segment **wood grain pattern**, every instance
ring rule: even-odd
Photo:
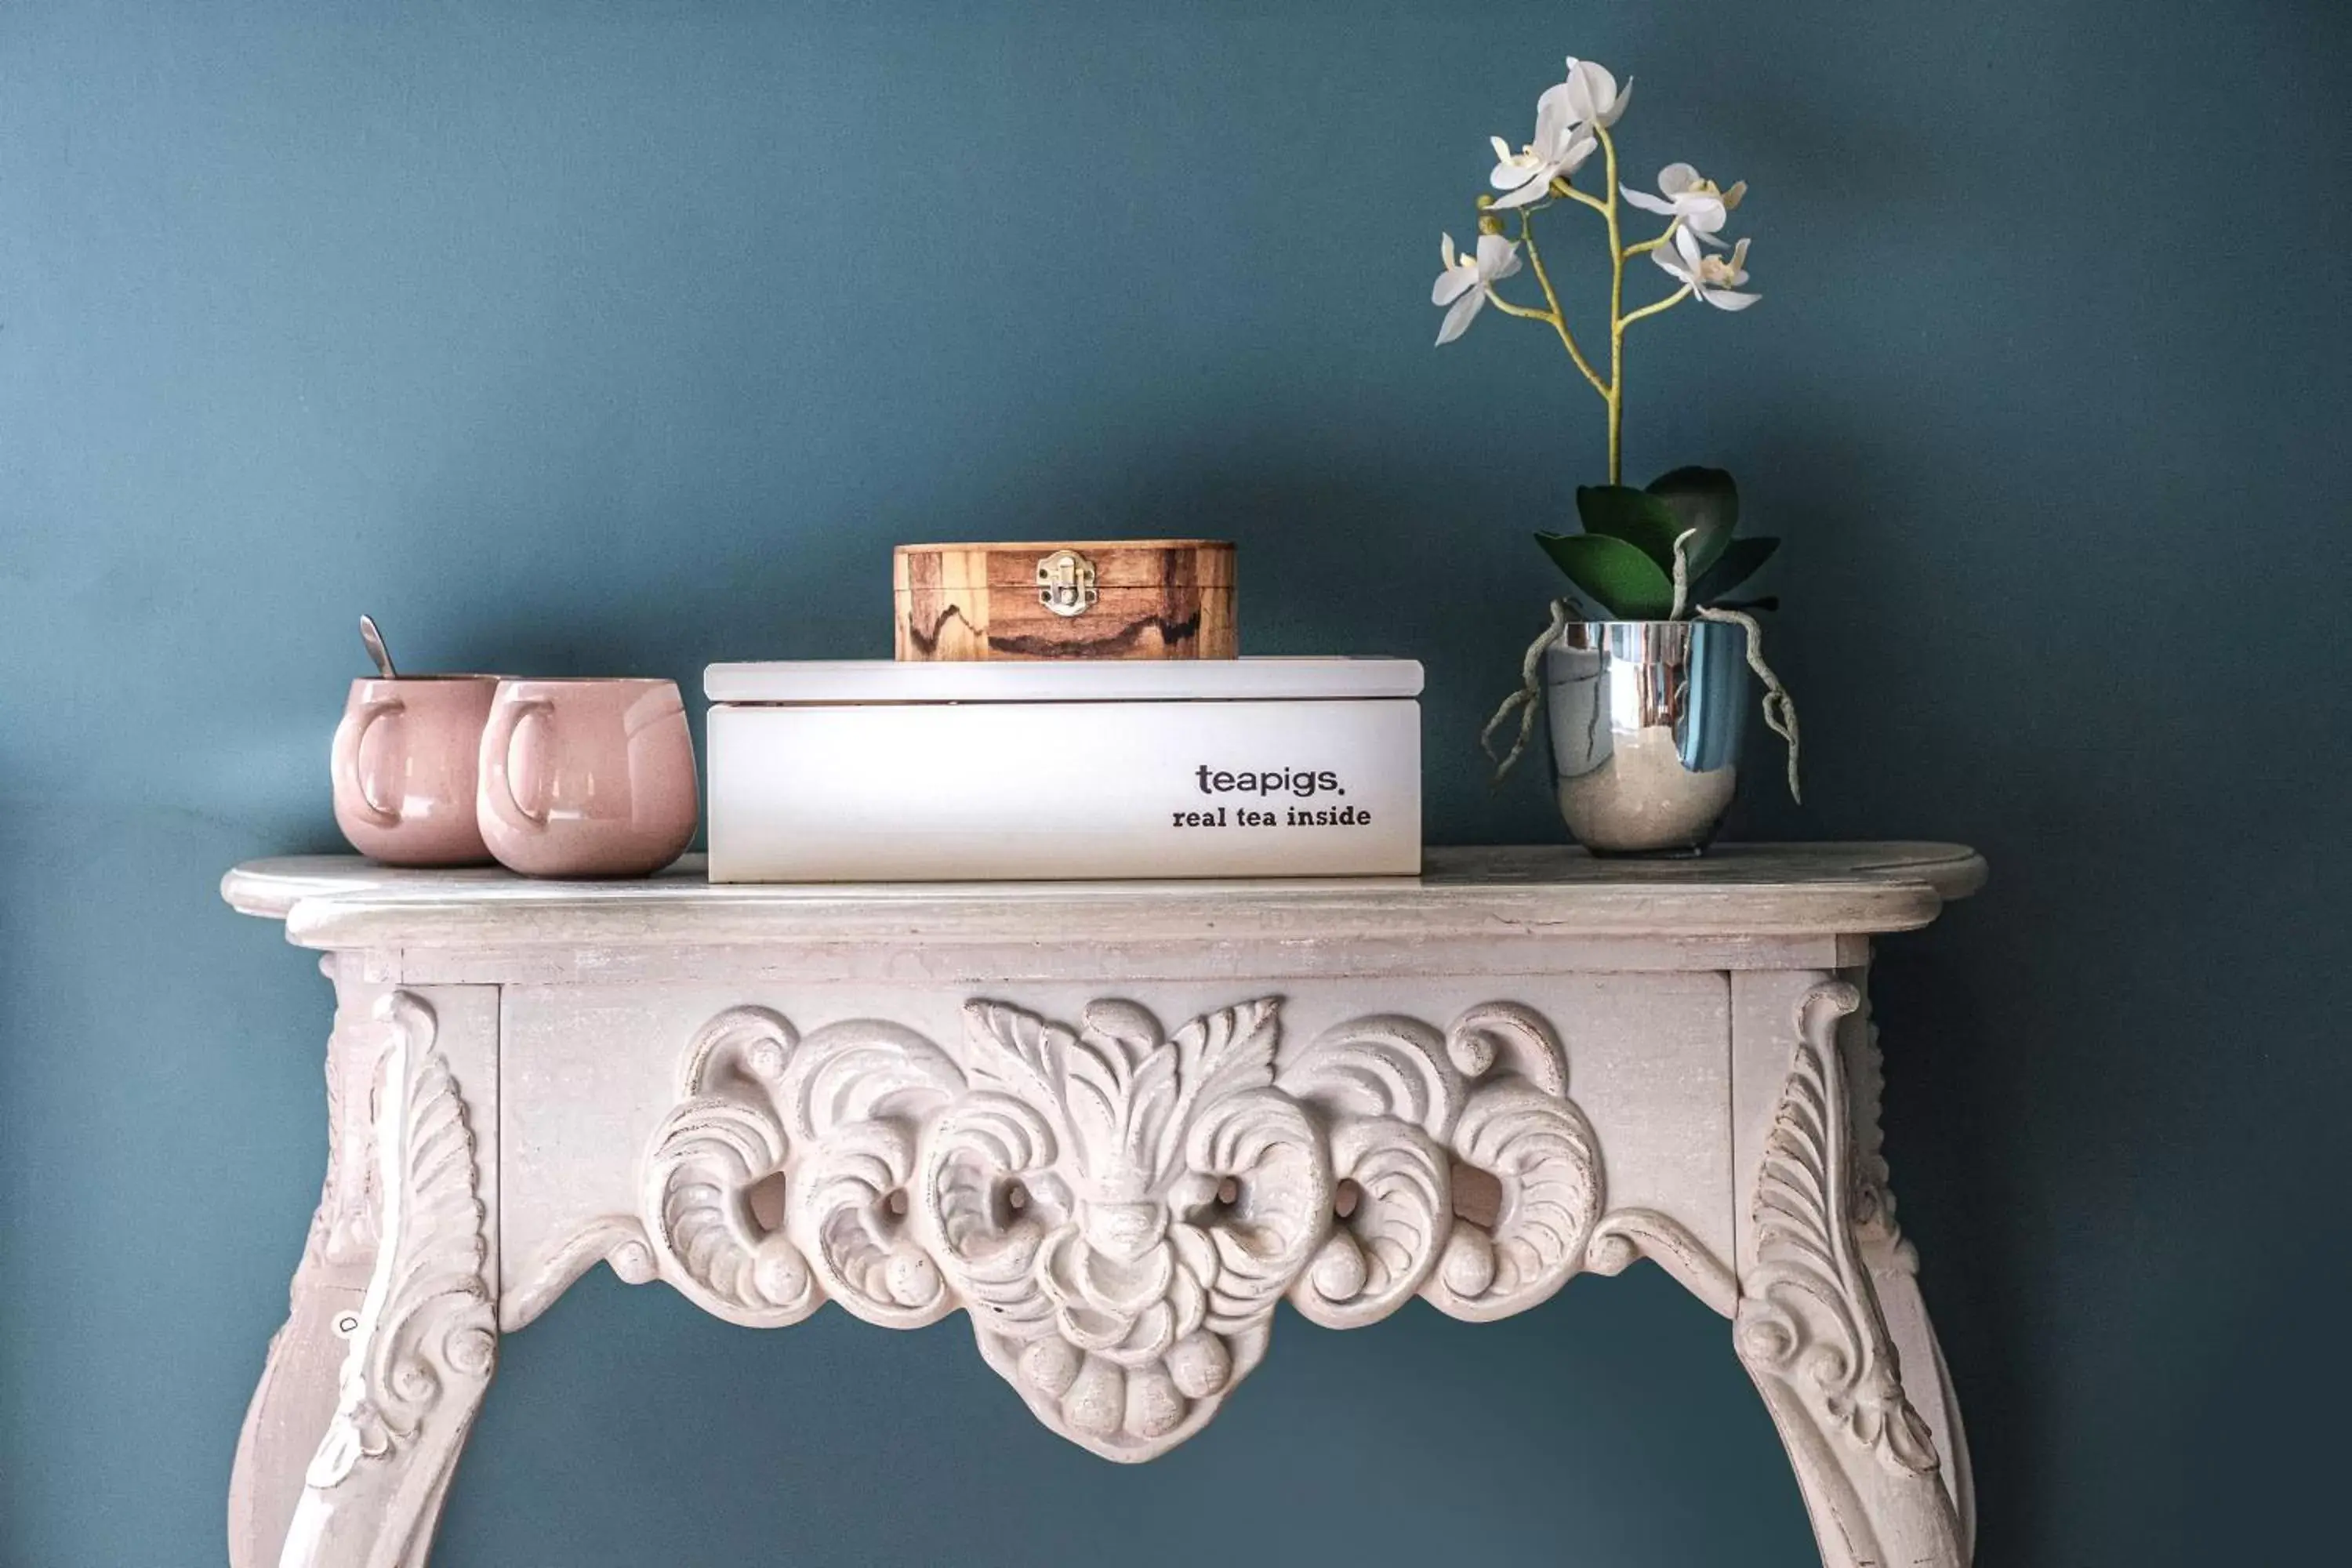
[[[1236,656],[1234,551],[1229,542],[1185,540],[900,545],[894,552],[895,657],[910,661],[1065,658],[1230,658]],[[1057,614],[1040,601],[1036,574],[1040,561],[1063,549],[1081,553],[1095,568],[1095,602],[1076,616]]]

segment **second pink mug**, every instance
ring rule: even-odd
[[[623,877],[648,874],[674,861],[690,843],[698,822],[698,788],[691,740],[678,688],[665,679],[505,679],[498,687],[480,742],[478,820],[488,847],[499,862],[519,872],[538,877]]]

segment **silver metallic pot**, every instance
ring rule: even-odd
[[[1723,621],[1571,622],[1542,654],[1542,682],[1558,801],[1570,832],[1594,853],[1698,853],[1712,839],[1734,796],[1746,718],[1752,701],[1744,628]]]

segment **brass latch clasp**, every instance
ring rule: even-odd
[[[1065,617],[1080,616],[1097,603],[1097,569],[1084,554],[1064,548],[1040,559],[1035,571],[1039,603],[1050,612]]]

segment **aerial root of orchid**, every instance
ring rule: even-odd
[[[1476,245],[1465,253],[1445,234],[1441,249],[1444,267],[1432,290],[1433,303],[1445,310],[1436,343],[1455,341],[1489,302],[1506,314],[1550,324],[1577,369],[1603,401],[1608,414],[1609,482],[1621,483],[1625,331],[1693,297],[1726,311],[1743,310],[1760,297],[1744,290],[1748,240],[1728,243],[1722,231],[1747,192],[1744,181],[1724,189],[1686,163],[1672,163],[1659,173],[1656,195],[1620,184],[1613,129],[1631,100],[1631,79],[1621,88],[1612,73],[1593,61],[1570,58],[1565,79],[1544,91],[1538,102],[1534,138],[1515,153],[1502,137],[1491,138],[1496,159],[1490,179],[1496,195],[1481,195]],[[1562,201],[1591,208],[1603,219],[1610,261],[1610,327],[1605,376],[1580,344],[1559,302],[1534,235],[1533,216]],[[1623,303],[1626,261],[1645,254],[1675,285],[1672,293],[1628,311]],[[1507,300],[1494,287],[1522,270],[1522,250],[1544,299],[1540,308]],[[1654,237],[1627,246],[1621,222],[1626,206],[1666,218],[1666,228]],[[1576,186],[1574,177],[1597,151],[1603,161],[1603,191],[1597,195]]]

